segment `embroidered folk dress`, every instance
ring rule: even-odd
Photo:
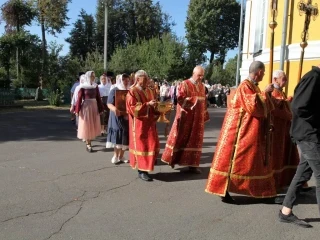
[[[90,89],[79,88],[78,97],[75,109],[75,112],[79,114],[78,132],[77,136],[79,139],[92,140],[99,136],[101,131],[100,122],[100,117],[99,113],[103,112],[103,108],[99,92],[98,87]]]
[[[272,168],[270,161],[270,149],[266,146],[270,146],[268,134],[270,126],[268,115],[273,108],[269,95],[261,92],[259,88],[253,81],[246,79],[238,87],[225,116],[223,124],[210,171],[206,188],[206,192],[222,196],[225,196],[226,191],[251,196],[257,198],[271,197],[276,196],[276,191]]]
[[[272,161],[276,188],[280,190],[281,189],[290,185],[292,179],[296,171],[297,166],[299,162],[299,156],[297,148],[295,144],[291,140],[289,131],[290,131],[292,116],[290,105],[288,100],[285,94],[282,90],[278,88],[274,88],[274,90],[272,93],[273,101],[275,108],[272,112],[272,120],[274,128],[272,144]]]
[[[206,107],[205,86],[201,83],[197,83],[190,79],[189,79],[182,82],[179,87],[177,100],[178,102],[176,116],[167,141],[161,160],[173,167],[176,164],[183,166],[188,166],[199,167],[200,159],[202,153],[202,149],[204,132],[204,123],[209,120],[209,116]]]
[[[143,171],[153,171],[155,162],[157,157],[159,153],[160,148],[157,130],[156,125],[157,120],[160,114],[152,107],[147,105],[148,102],[155,99],[155,97],[152,90],[147,88],[148,89],[143,90],[139,87],[135,86],[130,89],[127,95],[126,100],[126,105],[129,118],[129,154],[130,164],[133,169],[137,169]]]

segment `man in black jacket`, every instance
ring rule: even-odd
[[[300,161],[295,175],[290,185],[283,203],[283,207],[279,214],[279,220],[282,222],[293,223],[302,227],[313,227],[305,221],[299,219],[291,212],[298,193],[304,182],[310,180],[313,172],[316,180],[316,194],[318,206],[320,212],[320,108],[318,105],[320,93],[320,65],[317,67],[312,67],[312,70],[305,74],[295,89],[292,104],[292,108],[293,118],[290,133],[293,140],[297,145],[300,157]]]

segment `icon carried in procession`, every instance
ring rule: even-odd
[[[126,96],[128,92],[128,90],[118,90],[116,91],[115,92],[115,106],[118,110],[122,112],[126,112]]]

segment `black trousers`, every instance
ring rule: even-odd
[[[316,182],[316,194],[318,206],[320,212],[320,143],[317,143],[302,141],[296,143],[299,151],[300,161],[295,175],[289,187],[285,198],[283,204],[283,206],[287,207],[292,209],[295,201],[300,190],[300,189],[305,182],[309,181],[313,172]]]

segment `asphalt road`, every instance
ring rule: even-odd
[[[205,193],[204,190],[210,166],[225,112],[225,109],[210,109],[211,121],[206,125],[201,166],[203,173],[199,175],[188,175],[180,168],[173,169],[160,163],[155,168],[153,182],[144,182],[137,178],[137,173],[126,164],[115,166],[111,163],[112,151],[105,151],[105,138],[100,138],[93,142],[95,152],[90,154],[85,151],[85,145],[76,138],[76,131],[70,122],[68,111],[50,110],[4,113],[0,113],[0,240],[72,240],[148,240],[153,239],[162,240],[202,240],[257,239],[261,240],[278,239],[302,240],[307,239],[319,239],[320,221],[314,191],[304,194],[294,210],[299,217],[308,219],[315,228],[305,229],[288,224],[278,223],[277,216],[280,206],[263,203],[249,198],[236,196],[241,205],[230,205],[222,203],[219,197]],[[158,124],[162,151],[165,143],[163,124]]]

